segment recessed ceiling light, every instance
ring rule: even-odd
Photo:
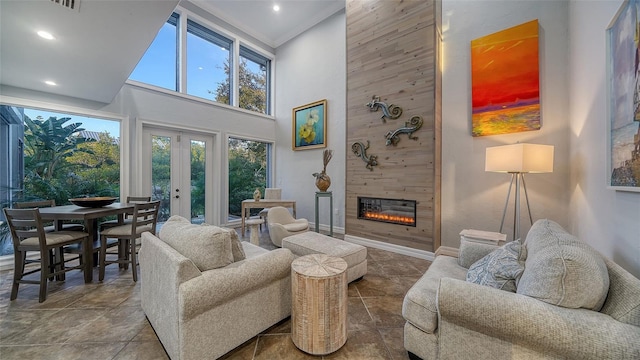
[[[46,83],[45,84],[52,86],[56,86],[57,85],[54,81],[48,80],[44,82]]]
[[[44,31],[38,31],[37,34],[41,37],[48,40],[54,40],[55,38],[51,33]]]
[[[276,12],[278,12],[280,9],[279,5],[275,4],[274,6],[273,4],[273,10]]]

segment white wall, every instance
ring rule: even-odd
[[[622,192],[607,189],[607,123],[609,119],[607,108],[606,39],[606,29],[621,5],[622,1],[614,1],[572,1],[569,10],[569,32],[571,40],[569,50],[570,74],[569,78],[570,108],[570,161],[572,165],[571,182],[569,190],[571,208],[570,231],[640,278],[640,193]]]
[[[297,216],[306,218],[313,223],[315,215],[314,204],[316,187],[313,173],[321,171],[323,166],[322,155],[323,149],[317,149],[296,151],[292,151],[292,108],[323,99],[328,99],[328,148],[334,151],[333,157],[327,168],[327,173],[331,178],[332,184],[328,190],[333,192],[334,228],[344,228],[346,121],[346,25],[345,14],[343,10],[276,49],[276,119],[277,123],[276,144],[277,169],[276,170],[277,186],[283,189],[283,197],[297,200]],[[329,225],[329,208],[328,199],[320,199],[320,224]]]
[[[568,161],[569,155],[567,69],[567,49],[568,38],[567,27],[568,5],[567,1],[460,1],[444,0],[442,10],[443,44],[442,146],[442,245],[458,248],[459,242],[459,232],[463,229],[498,231],[510,177],[505,174],[484,172],[485,148],[492,146],[525,142],[555,145],[554,173],[549,174],[530,174],[525,177],[534,221],[540,218],[549,218],[567,228],[569,221],[568,215],[570,166]],[[510,134],[480,137],[471,137],[471,98],[470,41],[535,19],[539,20],[540,84],[542,126],[540,130]],[[523,196],[521,200],[522,204],[521,233],[524,238],[530,226],[526,213]],[[507,214],[504,231],[512,239],[513,225],[513,204]]]

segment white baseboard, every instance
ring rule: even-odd
[[[363,238],[351,235],[345,235],[344,238],[345,241],[369,247],[371,247],[396,253],[400,254],[414,257],[427,260],[429,261],[433,261],[435,257],[433,252],[411,248],[394,244]]]
[[[448,256],[454,257],[458,258],[459,249],[457,248],[449,247],[445,246],[441,246],[435,251],[435,256],[443,255]]]

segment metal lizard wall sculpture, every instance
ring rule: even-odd
[[[413,133],[419,129],[420,129],[423,124],[423,120],[421,116],[416,115],[412,117],[408,122],[405,122],[405,126],[397,129],[393,131],[389,131],[385,136],[387,140],[386,141],[386,146],[391,145],[396,146],[400,139],[398,135],[405,133],[407,134],[409,139],[418,140],[418,137],[411,136]]]
[[[392,104],[388,106],[385,102],[380,102],[380,97],[374,95],[369,103],[365,104],[365,106],[369,107],[370,111],[374,112],[378,110],[378,109],[382,109],[383,114],[381,118],[385,123],[387,118],[392,119],[396,119],[400,117],[403,111],[402,108]]]
[[[366,168],[373,172],[373,167],[378,165],[377,160],[377,156],[372,155],[367,156],[366,151],[369,147],[370,143],[367,139],[367,143],[366,147],[363,142],[355,142],[352,146],[352,150],[355,155],[360,157],[364,161],[367,163]]]

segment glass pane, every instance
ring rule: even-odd
[[[140,61],[129,78],[138,81],[175,91],[177,91],[177,33],[175,24],[167,22],[163,26],[141,60]]]
[[[239,219],[241,215],[241,201],[248,199],[252,199],[254,190],[258,187],[264,195],[264,189],[268,186],[267,182],[268,156],[269,147],[267,143],[255,141],[233,138],[229,138],[229,220]],[[251,209],[252,215],[256,215],[261,209]]]
[[[226,45],[219,45],[198,35],[188,32],[187,37],[187,93],[199,97],[230,105],[230,64],[229,60],[230,48]]]
[[[171,173],[171,138],[166,136],[160,136],[152,135],[152,162],[151,166],[152,176],[152,200],[160,200],[161,204],[159,212],[158,221],[163,222],[169,218],[171,213],[170,209]]]
[[[205,186],[206,182],[205,171],[205,162],[206,146],[204,141],[191,140],[191,147],[190,152],[191,162],[190,160],[191,168],[191,222],[197,224],[203,223],[205,218]]]
[[[267,74],[268,70],[268,60],[264,59],[267,65],[259,63],[241,55],[239,71],[239,107],[241,108],[266,114],[268,110],[267,102],[268,80]]]

